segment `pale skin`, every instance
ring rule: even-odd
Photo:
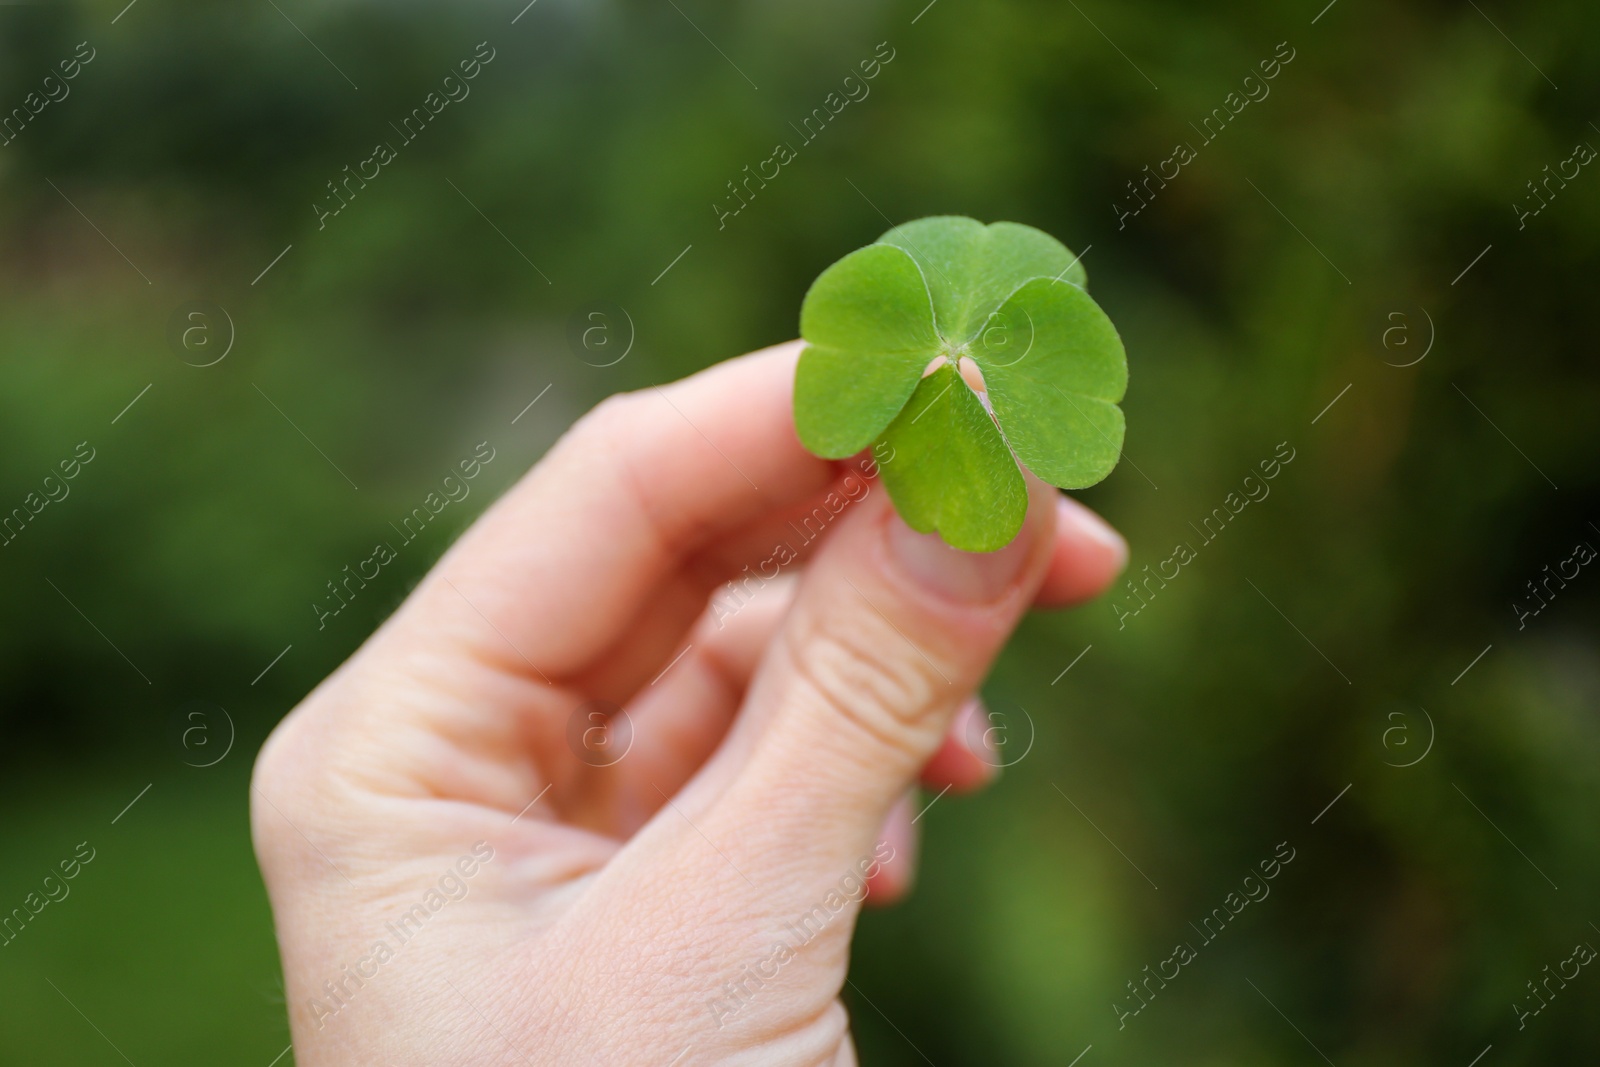
[[[915,863],[914,786],[962,793],[990,782],[998,762],[973,694],[1025,610],[1077,604],[1103,591],[1127,560],[1123,540],[1090,511],[1034,480],[1029,518],[1016,543],[987,557],[959,553],[904,526],[860,460],[830,464],[803,451],[789,413],[797,342],[727,362],[679,383],[609,399],[585,417],[456,543],[393,616],[281,723],[258,756],[252,789],[252,833],[276,920],[296,1061],[302,1067],[384,1064],[559,1065],[855,1064],[843,989],[864,874],[870,903],[891,903],[908,892]],[[786,542],[802,552],[734,612],[712,595]],[[829,500],[850,500],[807,547],[788,522]],[[623,756],[621,716],[591,720],[579,709],[598,699],[625,708],[632,739]],[[595,745],[568,740],[573,715],[613,730]]]

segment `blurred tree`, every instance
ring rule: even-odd
[[[0,1043],[17,1062],[104,1063],[110,1054],[73,1005],[136,1063],[269,1062],[288,1040],[243,814],[248,760],[272,723],[365,637],[473,516],[592,402],[794,335],[800,296],[820,268],[899,221],[936,212],[1023,220],[1084,250],[1094,292],[1123,330],[1132,368],[1125,463],[1086,498],[1129,533],[1132,582],[1079,614],[1030,621],[987,688],[1022,757],[988,796],[931,808],[920,891],[907,906],[863,923],[851,1001],[866,1063],[1071,1063],[1247,1064],[1308,1061],[1457,1064],[1591,1062],[1600,1046],[1583,1010],[1590,975],[1518,1028],[1527,983],[1599,932],[1581,905],[1600,884],[1590,816],[1600,795],[1595,573],[1566,579],[1522,627],[1515,607],[1580,540],[1600,547],[1590,276],[1600,234],[1600,176],[1590,167],[1543,190],[1546,207],[1519,227],[1518,207],[1579,142],[1598,146],[1594,5],[1127,3],[667,4],[237,5],[187,2],[0,7],[0,115],[13,113],[84,40],[96,57],[0,151],[6,309],[0,332],[0,509],[31,514],[0,550],[8,608],[0,620],[6,854],[0,908],[11,908],[85,835],[103,851],[73,893],[0,953]],[[325,629],[311,606],[482,440],[499,450],[479,482]],[[324,229],[311,206],[482,42],[496,59]],[[1297,859],[1124,1028],[1114,1006],[1285,840]],[[895,57],[738,215],[719,228],[714,202],[884,42]],[[228,708],[239,740],[215,769],[184,767],[171,722],[194,699]],[[566,345],[567,321],[600,300],[625,308],[634,345],[622,363],[599,368]],[[226,309],[206,326],[233,348],[209,368],[168,339],[173,314],[195,299]],[[1296,458],[1212,540],[1197,528],[1283,441]],[[96,457],[36,515],[27,501],[82,441]],[[1182,143],[1195,158],[1142,192],[1137,216],[1117,207]],[[1197,552],[1176,578],[1145,579],[1182,542]],[[1238,112],[1209,142],[1197,127],[1218,107]],[[1262,61],[1293,50],[1262,96]],[[109,818],[151,781],[153,790],[113,826]],[[1124,625],[1110,606],[1149,602]]]

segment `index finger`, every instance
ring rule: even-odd
[[[532,669],[547,682],[581,669],[625,631],[662,580],[688,555],[766,514],[790,506],[824,489],[837,474],[834,465],[805,452],[795,433],[791,407],[793,374],[802,343],[794,341],[725,362],[681,381],[609,398],[584,417],[450,550],[394,620],[397,626],[443,617],[452,620],[450,631],[466,648],[519,674]]]

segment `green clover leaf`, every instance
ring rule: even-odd
[[[824,458],[844,458],[872,445],[893,504],[909,525],[967,551],[993,552],[1015,538],[1026,516],[1027,496],[1018,461],[1043,480],[1062,488],[1084,488],[1108,476],[1120,457],[1125,425],[1119,404],[1128,383],[1124,348],[1113,324],[1086,292],[1087,277],[1077,257],[1052,237],[1031,227],[1005,222],[986,225],[965,217],[934,217],[899,226],[828,267],[811,286],[801,308],[801,335],[806,343],[796,373],[794,409],[798,435],[807,449]],[[984,393],[975,392],[962,372],[966,360],[981,373]]]

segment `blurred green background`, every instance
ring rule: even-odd
[[[1140,599],[1126,586],[1080,612],[1028,621],[986,689],[1011,767],[989,794],[930,809],[919,889],[907,905],[863,921],[849,1000],[865,1064],[1024,1064],[1101,1064],[1572,1064],[1600,1060],[1599,977],[1585,971],[1519,1029],[1533,982],[1600,933],[1597,568],[1529,593],[1585,541],[1600,547],[1600,378],[1593,322],[1600,174],[1570,161],[1579,142],[1600,146],[1600,12],[1592,3],[1122,2],[543,0],[443,5],[101,0],[0,6],[0,108],[14,117],[1,150],[0,509],[23,508],[0,549],[6,609],[0,617],[0,912],[10,913],[83,841],[95,859],[0,952],[0,1063],[269,1064],[289,1041],[269,914],[248,843],[246,782],[253,754],[276,720],[367,636],[461,529],[580,413],[608,393],[664,381],[794,334],[799,299],[820,269],[895,223],[939,212],[1033,223],[1084,253],[1093,292],[1123,331],[1131,365],[1126,462],[1084,497],[1128,533],[1136,578],[1188,541],[1198,558]],[[502,457],[348,609],[319,631],[311,603],[483,439]],[[476,80],[322,229],[313,206],[483,41],[495,52]],[[1210,945],[1192,929],[1283,841],[1296,858]],[[1208,545],[1194,529],[1285,441],[1296,458]],[[791,130],[882,45],[894,58],[809,144]],[[720,227],[716,204],[783,139],[799,156]],[[1200,955],[1137,1016],[1129,986],[1188,940]],[[569,323],[604,305],[622,361],[568,343]],[[1129,190],[1182,144],[1196,155],[1172,180]],[[94,457],[69,483],[44,481],[84,441]],[[69,83],[44,78],[93,51]],[[1257,64],[1293,52],[1268,83]]]

